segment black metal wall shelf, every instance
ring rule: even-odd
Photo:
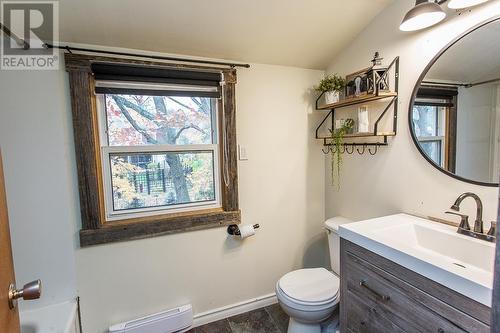
[[[361,104],[374,101],[394,97],[398,96],[396,92],[381,92],[377,94],[370,94],[362,96],[347,99],[334,103],[321,106],[318,106],[318,100],[322,97],[323,93],[320,95],[316,101],[316,110],[328,110],[355,105]]]
[[[336,152],[337,148],[332,143],[333,139],[329,136],[320,136],[319,131],[329,118],[331,118],[331,126],[330,130],[334,129],[335,119],[335,110],[346,107],[363,104],[380,100],[381,101],[387,100],[389,102],[374,124],[374,132],[346,134],[343,139],[351,141],[361,138],[376,138],[377,142],[343,142],[339,152],[343,153],[346,152],[350,154],[354,153],[355,147],[358,154],[363,154],[367,147],[375,147],[375,149],[367,148],[370,154],[375,156],[379,146],[388,146],[388,138],[397,135],[397,129],[398,93],[399,85],[399,57],[396,57],[387,68],[375,83],[375,93],[357,97],[342,100],[336,103],[319,106],[318,104],[324,92],[316,99],[316,110],[330,110],[315,130],[315,138],[323,140],[323,144],[328,148],[322,150],[326,154],[332,152]],[[392,131],[378,132],[379,124],[392,106],[393,110]],[[379,91],[379,83],[387,78],[390,73],[391,69],[394,69],[394,91]]]
[[[375,134],[371,132],[367,132],[365,133],[358,133],[348,134],[344,135],[344,138],[353,138],[372,137],[383,137],[387,136],[387,137],[391,136],[395,136],[397,134],[394,132],[380,132]],[[329,136],[320,136],[315,138],[319,139],[331,139],[331,137]]]

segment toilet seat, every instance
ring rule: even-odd
[[[301,309],[305,311],[316,311],[331,307],[338,303],[340,280],[335,274],[323,268],[314,268],[312,269],[304,269],[293,271],[285,275],[277,282],[276,291],[279,298],[289,306],[297,309]]]
[[[339,301],[338,297],[328,302],[322,304],[306,303],[304,302],[300,303],[295,300],[290,298],[283,293],[278,287],[277,289],[277,296],[281,304],[286,306],[292,309],[306,313],[313,312],[320,312],[334,308]]]

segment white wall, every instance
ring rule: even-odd
[[[411,93],[420,74],[436,53],[457,36],[471,27],[489,18],[500,14],[500,1],[496,0],[458,16],[455,12],[449,11],[447,21],[435,27],[417,33],[406,33],[399,31],[398,27],[405,12],[415,4],[413,0],[398,0],[381,13],[350,45],[344,52],[337,57],[328,68],[328,72],[337,72],[344,75],[367,66],[375,51],[380,51],[386,62],[399,55],[401,59],[398,134],[390,143],[389,147],[381,149],[376,156],[364,155],[345,155],[344,160],[341,190],[337,191],[335,187],[326,187],[326,216],[342,215],[357,219],[369,218],[403,211],[450,218],[443,214],[459,194],[466,191],[473,191],[481,197],[485,207],[484,216],[485,222],[496,219],[498,188],[482,187],[462,182],[449,177],[432,167],[420,154],[412,141],[408,125],[408,110]],[[475,208],[472,202],[464,202],[463,212],[475,215]],[[325,173],[329,177],[328,168]],[[328,167],[329,161],[324,161]]]
[[[104,332],[109,325],[190,302],[198,313],[272,293],[279,277],[290,270],[307,266],[327,265],[327,246],[322,227],[324,219],[324,166],[320,146],[312,137],[311,133],[320,115],[311,111],[313,98],[309,89],[324,75],[322,71],[253,64],[251,69],[238,70],[237,91],[237,141],[246,146],[250,160],[239,162],[239,192],[243,223],[259,223],[261,227],[255,236],[242,242],[229,239],[224,228],[178,234],[80,249],[76,240],[80,223],[75,160],[72,139],[71,116],[67,76],[63,70],[55,72],[0,72],[1,111],[0,116],[0,141],[4,154],[16,269],[19,282],[41,277],[45,284],[43,303],[51,303],[73,297],[76,288],[81,298],[84,332]],[[78,283],[75,287],[75,256]]]
[[[76,241],[76,225],[79,218],[78,196],[76,188],[76,167],[75,163],[67,77],[64,71],[0,71],[0,146],[3,156],[7,195],[16,277],[18,286],[38,278],[42,280],[42,299],[35,301],[20,301],[20,309],[30,309],[67,300],[76,296],[76,277],[74,253]]]
[[[463,177],[476,180],[488,182],[495,182],[499,180],[491,178],[493,174],[491,168],[495,165],[493,161],[495,157],[491,148],[498,134],[495,132],[496,104],[497,96],[496,98],[497,84],[488,84],[468,88],[460,87],[458,93],[457,132],[456,173]]]

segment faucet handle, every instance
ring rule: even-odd
[[[492,221],[490,227],[489,232],[488,230],[487,235],[492,236],[496,236],[496,223],[497,223],[496,221]]]
[[[447,214],[449,214],[459,216],[461,217],[461,221],[459,227],[459,229],[468,230],[470,230],[470,226],[468,220],[469,216],[464,214],[462,214],[455,212],[449,211],[444,212]]]

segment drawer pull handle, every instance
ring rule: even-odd
[[[365,288],[373,294],[377,296],[379,298],[384,301],[388,301],[390,300],[390,296],[386,295],[382,295],[376,291],[371,288],[366,284],[366,280],[361,280],[359,283],[359,285]]]

